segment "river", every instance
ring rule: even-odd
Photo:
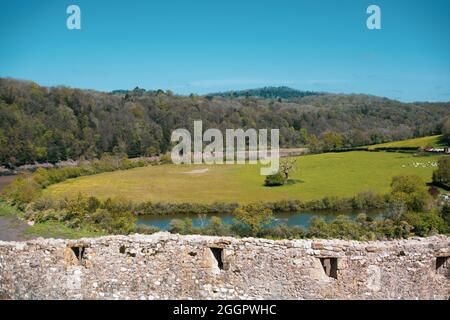
[[[363,211],[350,211],[341,212],[319,211],[314,212],[310,211],[305,212],[291,213],[283,213],[275,214],[272,226],[276,226],[278,224],[286,224],[289,226],[297,226],[305,228],[308,228],[312,217],[317,216],[323,217],[326,221],[330,221],[334,219],[339,215],[346,215],[351,219],[355,219],[357,215]],[[193,225],[195,227],[205,226],[213,215],[208,215],[205,220],[198,215],[174,214],[175,215],[155,216],[142,216],[138,217],[137,225],[138,224],[157,227],[163,230],[168,230],[172,219],[182,219],[188,217],[192,219]],[[381,219],[384,214],[384,210],[370,210],[372,211],[365,212],[367,216],[373,219]],[[233,217],[231,214],[225,214],[223,215],[215,215],[220,217],[225,224],[231,224]]]

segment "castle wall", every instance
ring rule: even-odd
[[[228,237],[182,236],[162,232],[153,235],[113,236],[92,239],[70,240],[34,240],[26,242],[0,242],[0,298],[13,299],[257,299],[450,299],[449,259],[450,251],[450,237],[440,236],[405,240],[366,242],[335,240],[290,240],[276,241],[250,238],[238,239]]]

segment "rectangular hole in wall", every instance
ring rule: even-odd
[[[217,262],[217,265],[220,270],[223,270],[223,258],[222,260],[223,249],[221,248],[210,248],[211,252],[212,252],[214,257]]]
[[[441,273],[448,277],[450,277],[450,273],[449,256],[445,256],[443,257],[436,257],[436,271],[439,273]]]
[[[76,256],[80,263],[82,263],[84,257],[85,247],[83,246],[74,246],[70,248],[73,252],[75,256]]]
[[[327,276],[332,278],[337,279],[337,258],[320,258],[320,261],[325,272],[325,273]]]

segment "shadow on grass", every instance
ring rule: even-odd
[[[450,192],[450,186],[442,183],[430,182],[429,182],[425,184],[429,187],[436,187],[444,190],[448,192],[449,190]]]
[[[297,179],[289,179],[284,185],[280,185],[268,186],[263,184],[264,187],[271,188],[278,188],[286,186],[294,185],[296,184],[305,183],[305,181]]]
[[[297,179],[289,179],[285,185],[293,185],[303,183],[305,183],[305,181]]]

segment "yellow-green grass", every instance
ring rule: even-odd
[[[52,238],[75,239],[86,237],[96,237],[106,234],[99,232],[93,232],[83,229],[73,229],[66,226],[61,222],[51,221],[40,223],[35,223],[34,225],[30,226],[20,219],[23,215],[23,213],[0,199],[0,219],[4,219],[3,224],[7,226],[3,231],[1,230],[0,239],[1,239],[5,236],[13,234],[19,239],[25,240],[29,238],[40,237]]]
[[[413,163],[428,163],[436,161],[437,156],[415,157],[411,154],[379,152],[350,152],[346,153],[330,153],[297,157],[298,170],[289,177],[296,183],[280,187],[264,187],[264,176],[259,175],[259,165],[169,165],[150,166],[71,179],[51,186],[43,192],[54,197],[74,196],[79,193],[95,196],[101,199],[120,197],[134,201],[170,202],[175,203],[187,202],[192,203],[233,202],[239,203],[261,202],[272,202],[284,199],[298,199],[304,201],[322,198],[326,196],[349,197],[363,191],[371,190],[381,193],[387,193],[393,176],[401,174],[414,174],[419,176],[426,182],[430,181],[434,167],[413,167]],[[185,172],[209,168],[205,173],[189,174]]]
[[[388,148],[415,147],[446,147],[447,145],[443,139],[443,135],[437,135],[435,136],[431,136],[425,137],[406,140],[392,142],[374,145],[369,146],[369,149],[381,148],[385,148],[390,147]]]
[[[24,236],[29,237],[43,237],[47,238],[68,239],[76,239],[88,237],[98,237],[106,234],[105,233],[86,231],[88,230],[81,230],[70,228],[64,225],[60,222],[47,221],[42,223],[37,223],[31,226],[24,231]]]

